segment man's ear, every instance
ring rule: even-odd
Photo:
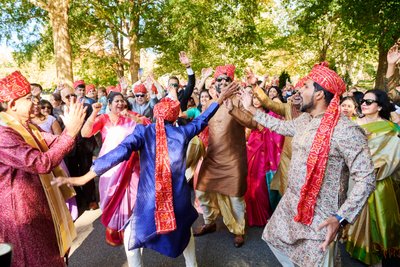
[[[316,100],[319,100],[324,99],[325,96],[323,91],[322,90],[318,90],[320,91],[315,92],[314,96]]]
[[[11,109],[12,111],[16,111],[16,109],[15,100],[13,99],[9,101],[8,104],[8,109]]]

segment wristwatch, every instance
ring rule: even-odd
[[[333,214],[334,217],[338,220],[341,227],[343,227],[347,225],[348,223],[348,221],[344,218],[340,216],[337,214]]]

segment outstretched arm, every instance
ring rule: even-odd
[[[133,152],[138,150],[143,147],[144,141],[144,132],[145,126],[141,125],[137,125],[133,133],[128,136],[115,148],[106,154],[94,161],[92,166],[89,172],[82,176],[78,177],[73,177],[69,178],[65,177],[58,177],[52,182],[58,185],[64,184],[77,185],[82,185],[86,183],[95,177],[103,174],[107,171],[113,167],[126,160],[128,160]]]

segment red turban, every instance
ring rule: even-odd
[[[108,86],[106,89],[107,95],[111,92],[120,92],[116,86]]]
[[[94,84],[89,84],[86,86],[85,93],[86,94],[87,94],[91,91],[96,89],[96,88]]]
[[[334,97],[331,101],[325,112],[313,141],[307,161],[307,171],[305,181],[301,189],[299,202],[297,208],[297,214],[294,219],[298,222],[308,225],[312,223],[314,215],[315,206],[320,189],[322,185],[328,159],[328,155],[330,150],[330,145],[331,137],[340,115],[339,109],[340,99],[340,95],[344,92],[346,87],[344,82],[337,73],[327,67],[327,63],[323,62],[314,66],[310,73],[306,78],[316,82],[328,91],[334,94]]]
[[[139,84],[135,86],[134,89],[134,94],[141,93],[146,94],[147,92],[147,90],[144,84]]]
[[[294,88],[297,89],[299,89],[304,86],[305,82],[309,79],[308,76],[304,76],[306,77],[301,78],[296,84]]]
[[[320,85],[325,89],[332,93],[332,94],[336,94],[340,95],[344,93],[346,89],[346,86],[342,78],[334,71],[330,69],[329,69],[328,65],[330,65],[326,62],[322,62],[322,63],[314,65],[314,66],[309,75],[307,77]]]
[[[231,78],[232,82],[234,79],[234,74],[236,67],[234,65],[228,64],[229,65],[221,66],[217,66],[215,71],[214,78],[218,78],[218,76],[222,75],[226,75]]]
[[[15,71],[9,75],[4,78],[0,80],[0,102],[6,102],[20,98],[30,93],[31,92],[31,88],[30,84],[27,80],[19,71]]]
[[[166,131],[165,130],[164,120],[173,122],[178,118],[180,109],[180,102],[169,98],[163,98],[154,108],[154,116],[156,119],[156,157],[155,180],[155,216],[156,232],[159,234],[164,234],[176,230],[176,222],[173,203],[172,180],[172,176],[168,151]]]
[[[73,83],[73,88],[76,89],[77,87],[82,85],[85,86],[85,84],[84,80],[78,80]]]

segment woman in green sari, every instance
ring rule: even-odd
[[[355,120],[366,132],[368,137],[368,143],[371,153],[375,169],[376,177],[376,188],[369,198],[358,219],[353,225],[349,225],[345,230],[346,244],[346,250],[355,258],[369,265],[380,264],[383,258],[400,257],[400,192],[399,188],[400,166],[400,140],[399,136],[400,131],[400,127],[389,120],[392,107],[387,95],[383,90],[369,90],[364,96],[361,106],[362,112],[365,116]]]

